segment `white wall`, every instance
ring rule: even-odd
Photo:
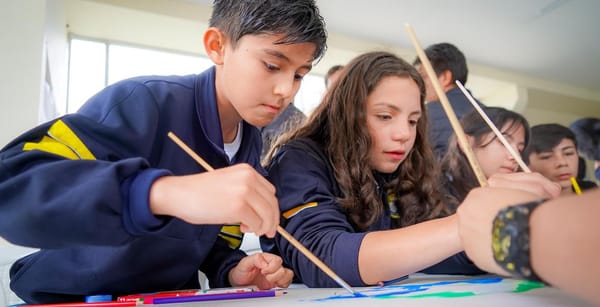
[[[583,99],[573,97],[566,95],[562,95],[534,88],[530,88],[526,91],[529,98],[528,108],[523,113],[529,121],[531,125],[553,122],[568,126],[575,120],[582,117],[595,117],[600,118],[600,104],[597,100]]]
[[[68,79],[68,59],[69,51],[66,20],[66,9],[63,0],[47,0],[45,27],[45,37],[44,41],[47,52],[47,64],[45,67],[49,70],[45,73],[50,79],[52,87],[52,94],[58,110],[66,110],[67,85]],[[45,117],[44,121],[51,119]]]
[[[68,48],[65,26],[65,12],[63,0],[1,0],[0,5],[0,49],[2,53],[0,60],[0,111],[0,121],[2,125],[0,132],[0,148],[5,145],[14,138],[38,124],[38,116],[39,106],[43,96],[43,87],[46,76],[46,67],[48,67],[54,88],[53,93],[55,102],[61,103],[65,100],[66,94]]]
[[[0,49],[2,53],[0,60],[0,91],[1,95],[0,104],[1,108],[0,117],[2,124],[0,131],[0,148],[11,140],[37,123],[38,111],[38,105],[41,95],[43,75],[43,55],[44,47],[43,43],[46,1],[36,0],[3,0],[0,5]]]

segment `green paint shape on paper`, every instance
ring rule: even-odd
[[[526,292],[535,289],[544,287],[544,284],[539,282],[529,281],[523,281],[518,284],[516,288],[511,292],[516,293]]]

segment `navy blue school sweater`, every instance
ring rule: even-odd
[[[268,176],[277,189],[277,195],[285,229],[302,243],[351,286],[366,286],[360,276],[358,265],[359,248],[366,233],[355,229],[337,201],[341,194],[331,167],[322,149],[312,140],[301,138],[292,141],[280,148],[268,167]],[[283,258],[285,265],[293,269],[297,279],[310,287],[339,287],[335,282],[311,262],[285,239],[278,235],[274,238],[274,245],[270,245],[268,240],[262,240],[263,248],[277,254]],[[458,253],[425,270],[426,273],[439,274],[483,274],[463,253]],[[384,214],[369,227],[368,231],[387,230],[393,228],[390,207],[386,206]],[[393,257],[419,257],[419,255],[389,255]],[[383,203],[388,204],[388,194],[382,193]]]
[[[428,120],[428,140],[438,160],[441,160],[448,148],[448,144],[453,132],[453,129],[440,101],[438,100],[426,103],[426,108]],[[456,87],[445,93],[451,106],[455,114],[459,120],[465,115],[475,109],[466,97],[458,87]],[[476,100],[481,107],[485,106]]]
[[[224,152],[215,91],[215,72],[214,67],[198,75],[163,77],[143,77],[126,80],[108,87],[93,97],[77,112],[38,126],[15,139],[0,152],[0,235],[16,244],[42,249],[17,261],[10,270],[11,288],[28,303],[46,303],[64,301],[81,301],[85,295],[102,294],[118,295],[199,287],[198,269],[206,273],[213,287],[228,286],[227,274],[246,254],[234,247],[239,241],[220,232],[223,225],[191,225],[175,217],[155,216],[149,210],[149,190],[155,179],[167,175],[184,175],[205,172],[203,168],[166,136],[171,130],[215,168],[245,162],[264,172],[259,165],[261,142],[259,130],[244,122],[241,147],[231,163]]]

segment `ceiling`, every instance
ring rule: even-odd
[[[318,0],[318,5],[325,19],[328,31],[383,42],[405,48],[413,48],[404,26],[406,22],[412,25],[422,46],[445,41],[455,44],[464,52],[469,62],[511,71],[533,77],[562,83],[596,91],[600,88],[600,0],[456,0],[450,1],[428,0],[411,1],[407,0],[372,0],[368,1]]]
[[[545,80],[594,92],[600,92],[600,0],[461,0],[446,1],[436,0],[316,0],[329,32],[367,40],[406,49],[414,50],[404,26],[406,22],[411,24],[422,46],[440,42],[450,42],[456,45],[464,52],[470,65],[475,64],[515,73],[532,78]],[[208,0],[189,0],[207,5],[213,2]]]

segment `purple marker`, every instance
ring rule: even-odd
[[[222,293],[206,295],[199,295],[185,296],[173,297],[155,298],[152,303],[155,304],[161,304],[178,303],[189,302],[206,301],[223,300],[244,299],[248,298],[271,297],[279,296],[287,292],[280,290],[267,290],[265,291],[239,292],[240,293]]]

